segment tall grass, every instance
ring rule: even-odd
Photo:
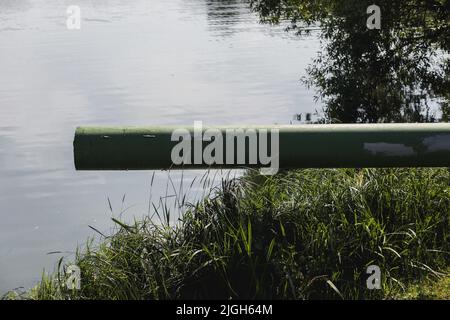
[[[90,244],[77,253],[74,263],[82,269],[81,291],[65,290],[64,269],[69,262],[60,262],[57,273],[44,279],[28,296],[35,299],[283,299],[370,299],[394,297],[407,286],[425,277],[440,278],[445,277],[449,261],[450,172],[446,169],[345,169],[313,170],[285,171],[275,176],[267,177],[250,172],[238,179],[225,180],[208,197],[194,205],[189,205],[176,225],[170,224],[167,213],[163,213],[162,223],[158,223],[148,217],[131,225],[115,220],[118,229],[96,246]],[[378,265],[382,273],[382,290],[368,290],[366,284],[368,265]]]

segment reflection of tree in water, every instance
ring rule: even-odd
[[[207,15],[208,22],[214,31],[217,31],[220,35],[225,36],[235,33],[233,26],[240,22],[243,14],[248,14],[248,5],[246,1],[242,0],[205,0],[206,5]]]
[[[313,1],[299,0],[261,0],[252,1],[253,7],[265,21],[276,22],[284,18],[291,19],[294,29],[297,23],[313,24],[319,22],[322,29],[323,49],[308,70],[309,76],[304,82],[317,88],[318,95],[325,103],[325,114],[328,120],[346,122],[427,121],[434,120],[428,113],[431,100],[439,102],[444,120],[448,121],[450,94],[450,61],[449,57],[450,43],[450,0],[433,1],[413,0],[380,0],[376,1],[381,8],[382,30],[368,30],[366,26],[367,8],[374,1],[354,0],[340,0],[336,1],[320,0]]]

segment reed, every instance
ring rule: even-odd
[[[43,277],[42,282],[26,295],[33,299],[291,299],[366,299],[399,298],[419,281],[448,281],[449,260],[450,172],[446,169],[425,169],[311,169],[288,171],[269,177],[250,171],[238,178],[225,180],[200,202],[191,204],[182,203],[185,212],[175,225],[170,223],[170,211],[167,206],[154,210],[159,219],[148,217],[129,225],[115,218],[116,230],[97,245],[89,244],[77,252],[74,262],[82,269],[81,291],[65,290],[63,278],[65,266],[71,262],[60,261],[55,274]],[[382,272],[381,290],[369,290],[366,286],[366,268],[370,265],[378,265]]]

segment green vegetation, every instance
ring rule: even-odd
[[[316,30],[322,42],[321,51],[308,68],[308,76],[303,79],[304,84],[315,89],[317,93],[317,99],[321,99],[324,104],[324,114],[328,122],[361,123],[394,122],[433,122],[440,117],[444,121],[448,121],[450,113],[450,39],[450,0],[429,1],[423,0],[249,0],[254,11],[258,13],[263,22],[272,23],[289,22],[289,29],[294,30],[301,34]],[[369,30],[366,25],[368,16],[367,8],[375,3],[381,8],[381,30]],[[437,111],[436,103],[440,106],[440,115]],[[431,108],[433,100],[435,107]]]
[[[328,299],[433,298],[448,298],[450,239],[450,172],[446,169],[310,169],[284,172],[272,177],[261,176],[251,172],[241,178],[222,182],[204,201],[188,207],[176,226],[167,223],[168,211],[158,212],[163,223],[155,223],[150,218],[128,225],[117,220],[117,230],[96,247],[91,244],[77,254],[74,262],[82,269],[81,291],[67,291],[64,284],[64,263],[60,261],[57,273],[50,277],[44,276],[42,282],[25,296],[35,299],[217,299]],[[382,290],[368,290],[366,286],[366,267],[373,264],[378,265],[382,272]],[[418,281],[433,285],[439,280],[435,295],[417,285]]]
[[[427,300],[450,300],[450,276],[446,276],[436,281],[433,279],[427,279],[423,280],[419,283],[413,284],[408,287],[405,291],[395,296],[396,299],[406,299],[410,300],[414,299]],[[450,274],[450,268],[446,273]]]

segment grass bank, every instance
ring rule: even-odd
[[[89,245],[78,252],[74,262],[82,269],[81,291],[65,290],[63,278],[64,262],[59,263],[57,274],[45,278],[27,296],[36,299],[230,299],[329,299],[434,298],[433,294],[420,291],[422,282],[432,287],[439,282],[439,297],[450,298],[448,286],[450,229],[450,172],[446,169],[346,169],[308,170],[286,171],[272,177],[265,177],[250,173],[242,178],[226,181],[201,203],[189,206],[176,226],[157,223],[148,218],[129,226],[117,220],[117,230],[95,247]],[[381,290],[369,290],[366,285],[368,265],[378,265],[381,271]]]

